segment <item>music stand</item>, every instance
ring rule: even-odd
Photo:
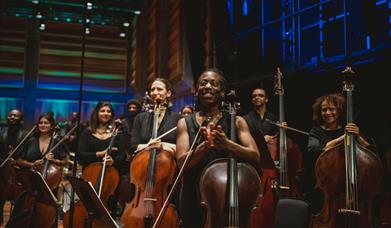
[[[19,169],[18,171],[17,169],[18,176],[22,184],[27,190],[28,192],[34,196],[36,201],[56,208],[60,205],[57,199],[52,192],[50,188],[42,176],[39,172],[26,169]]]
[[[110,227],[119,228],[119,227],[114,220],[100,199],[90,182],[85,181],[82,179],[74,177],[67,177],[71,184],[74,190],[84,205],[85,209],[87,210],[88,216],[88,223],[87,227],[92,227],[93,221],[95,221],[95,224],[99,227]]]

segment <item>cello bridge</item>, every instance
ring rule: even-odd
[[[345,209],[338,209],[339,214],[340,213],[351,214],[356,215],[360,215],[361,213],[361,212],[357,210]]]
[[[290,190],[290,188],[291,187],[287,186],[280,185],[279,188],[283,190]]]
[[[144,202],[149,202],[150,201],[157,202],[157,199],[153,198],[144,198]]]

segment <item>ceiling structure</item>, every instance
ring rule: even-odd
[[[13,16],[31,18],[35,18],[41,20],[45,20],[62,21],[70,23],[83,23],[85,18],[89,19],[88,23],[98,25],[104,25],[117,26],[127,22],[131,22],[135,16],[141,13],[142,0],[84,0],[22,0],[6,0],[1,4],[0,13],[3,16]]]

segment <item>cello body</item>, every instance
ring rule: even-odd
[[[387,152],[386,156],[388,169],[386,171],[385,178],[389,178],[384,180],[383,180],[386,187],[385,188],[381,194],[381,202],[379,206],[379,217],[378,226],[381,228],[390,228],[391,226],[391,174],[391,147],[390,147]]]
[[[1,193],[1,200],[15,200],[19,196],[22,191],[22,184],[18,181],[16,171],[17,168],[8,161],[5,164],[1,169],[0,171],[1,185],[0,183]]]
[[[251,219],[252,223],[251,227],[255,228],[262,227],[273,227],[274,225],[275,207],[279,198],[284,197],[289,197],[296,198],[301,196],[296,179],[297,173],[302,169],[302,154],[297,144],[295,144],[289,137],[287,140],[287,152],[288,174],[290,190],[285,190],[277,189],[280,176],[278,169],[268,168],[262,168],[261,179],[261,196],[258,200],[256,209],[255,209]],[[273,160],[279,158],[278,147],[278,139],[275,143],[267,144],[267,147]]]
[[[230,214],[229,206],[228,206],[227,201],[230,196],[229,187],[230,159],[223,158],[212,161],[201,173],[199,185],[201,201],[201,205],[205,212],[205,221],[203,227],[207,228],[218,227],[230,227]],[[250,227],[250,217],[255,207],[255,203],[259,195],[259,176],[255,169],[252,166],[245,163],[237,162],[237,173],[238,199],[239,216],[238,227]]]
[[[322,152],[318,158],[315,165],[315,170],[316,188],[320,189],[323,193],[323,203],[321,211],[311,219],[311,228],[366,228],[374,226],[373,200],[380,186],[383,175],[382,165],[377,155],[362,145],[361,145],[357,135],[345,130],[344,140],[337,144],[333,147]],[[353,123],[353,94],[354,86],[349,78],[356,73],[348,66],[342,73],[347,77],[343,83],[343,91],[346,92],[346,123]]]
[[[380,185],[382,174],[381,164],[379,158],[371,151],[358,144],[356,146],[356,153],[358,185],[358,193],[360,201],[358,207],[360,215],[339,212],[339,209],[345,207],[346,197],[346,192],[345,188],[346,184],[345,172],[345,157],[343,152],[344,148],[343,142],[335,147],[323,152],[319,157],[315,165],[316,181],[316,187],[323,190],[324,200],[321,212],[312,219],[311,223],[311,227],[316,228],[337,228],[348,227],[367,228],[373,226],[372,204],[372,200]]]
[[[160,210],[167,196],[169,188],[172,184],[177,168],[173,155],[169,152],[162,150],[156,152],[156,158],[155,163],[156,167],[159,167],[158,172],[154,172],[154,177],[153,186],[149,186],[149,191],[153,191],[148,193],[148,187],[146,187],[148,182],[147,172],[151,154],[151,150],[145,150],[138,153],[133,159],[130,166],[131,178],[131,182],[135,187],[135,191],[134,196],[131,201],[126,207],[121,219],[124,228],[129,227],[145,227],[144,221],[145,217],[146,203],[145,199],[151,197],[157,200],[153,202],[153,211],[151,220],[156,221],[157,214]],[[161,227],[179,227],[179,220],[176,211],[175,206],[171,205],[167,208],[161,222]]]
[[[119,182],[119,174],[115,167],[111,166],[107,166],[105,169],[104,177],[102,185],[102,191],[100,197],[101,200],[106,207],[108,206],[108,202],[109,198],[114,192]],[[100,162],[96,162],[88,165],[83,171],[82,178],[87,181],[90,181],[93,186],[98,186],[101,175],[101,172],[103,164]],[[84,227],[88,225],[90,221],[88,221],[88,213],[83,204],[82,201],[77,201],[74,206],[74,210],[73,227]],[[70,211],[67,211],[64,216],[63,225],[65,227],[69,227],[70,219]],[[101,227],[98,220],[94,220],[91,227]]]
[[[296,179],[297,174],[302,168],[302,154],[298,145],[294,143],[291,139],[286,136],[286,130],[280,127],[279,132],[275,140],[271,143],[267,143],[267,151],[269,154],[271,159],[274,164],[270,164],[267,168],[262,168],[261,181],[261,196],[257,203],[257,208],[255,212],[252,216],[252,228],[265,227],[273,227],[275,223],[275,208],[279,199],[284,198],[297,198],[301,196]],[[282,74],[279,68],[277,68],[277,73],[275,76],[275,94],[278,95],[279,101],[279,123],[285,123],[284,100],[284,89],[282,85]],[[262,141],[266,143],[263,138]]]

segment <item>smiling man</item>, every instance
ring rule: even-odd
[[[195,150],[186,169],[181,196],[180,209],[184,224],[184,227],[201,227],[203,216],[197,197],[197,188],[200,175],[210,162],[220,158],[227,158],[231,154],[235,157],[243,161],[250,162],[257,162],[260,158],[259,152],[254,140],[251,135],[246,122],[242,117],[236,116],[235,122],[238,141],[233,141],[228,138],[229,134],[229,129],[230,117],[220,110],[220,104],[225,94],[225,80],[222,72],[216,69],[209,69],[202,73],[198,80],[197,85],[198,105],[199,111],[186,118],[182,118],[178,123],[177,128],[177,144],[176,159],[181,167],[187,155],[190,151],[190,147],[199,129],[206,140],[200,142],[195,146]],[[210,120],[208,127],[202,125],[206,119]]]

